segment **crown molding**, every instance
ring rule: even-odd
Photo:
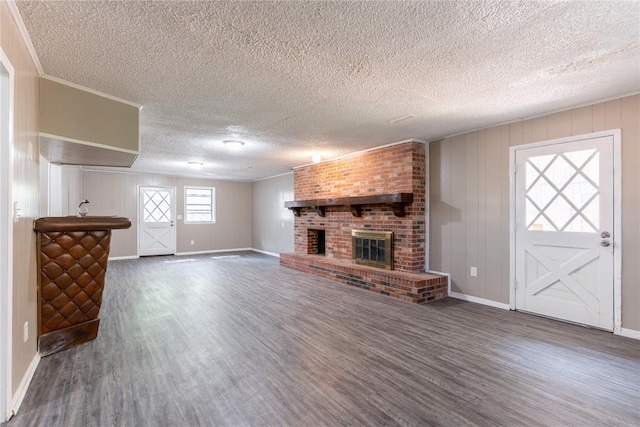
[[[309,163],[293,167],[292,169],[295,170],[299,168],[320,164],[333,161],[339,160],[360,154],[381,149],[403,144],[410,143],[416,143],[427,144],[427,141],[414,138],[410,138],[412,139],[408,139],[396,142],[374,147],[350,153],[334,158],[323,160],[317,163]]]
[[[7,0],[6,3],[17,26],[33,62],[39,74],[41,77],[44,73],[42,66],[36,52],[33,44],[26,28],[16,3],[14,0]]]

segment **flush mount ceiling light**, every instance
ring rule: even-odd
[[[198,161],[189,161],[188,164],[191,168],[196,169],[200,169],[203,165],[203,163]]]
[[[313,163],[317,163],[321,162],[322,159],[320,154],[316,148],[314,147],[312,150],[312,156],[311,158]]]
[[[240,148],[244,145],[244,142],[237,140],[224,140],[223,142],[229,149],[236,150]]]
[[[412,114],[407,114],[390,120],[389,119],[388,123],[393,124],[406,120],[416,117]]]

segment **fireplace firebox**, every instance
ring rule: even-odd
[[[386,231],[352,230],[352,260],[354,263],[372,266],[386,269],[393,270],[393,232]]]
[[[325,230],[317,229],[308,229],[307,236],[307,253],[315,255],[325,255]]]

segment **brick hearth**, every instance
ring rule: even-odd
[[[280,265],[323,277],[348,285],[369,290],[412,303],[423,303],[447,296],[447,277],[424,273],[414,273],[383,269],[354,264],[348,261],[314,255],[287,253],[280,256]]]

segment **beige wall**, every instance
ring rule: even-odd
[[[75,214],[79,201],[86,197],[90,202],[89,207],[90,215],[118,215],[131,218],[133,225],[129,230],[114,230],[110,257],[137,256],[137,202],[138,186],[176,186],[177,215],[183,215],[184,207],[184,187],[189,185],[198,186],[211,186],[216,188],[216,224],[185,224],[180,220],[176,221],[177,227],[177,253],[246,248],[251,247],[251,183],[183,178],[144,174],[123,173],[88,171],[75,168],[64,168],[63,184],[66,188],[63,194],[69,194],[63,204],[68,210],[66,214]],[[189,244],[194,239],[194,245]]]
[[[252,182],[252,236],[251,240],[253,248],[277,254],[294,251],[294,217],[292,212],[284,207],[284,201],[294,200],[294,192],[293,173],[288,174],[258,181]]]
[[[622,232],[623,236],[622,259],[622,327],[640,331],[640,199],[640,94],[612,101],[574,109],[546,116],[473,132],[430,144],[430,269],[452,273],[452,290],[457,292],[504,303],[509,303],[509,147],[516,145],[618,128],[622,128]],[[469,266],[478,266],[478,278],[469,277]]]
[[[13,199],[17,201],[22,215],[18,222],[14,223],[13,266],[13,295],[12,388],[14,394],[27,371],[29,365],[36,354],[37,318],[37,286],[35,236],[32,230],[33,220],[39,216],[39,146],[37,138],[38,124],[38,74],[6,3],[0,1],[0,45],[14,68],[15,78],[14,109]],[[23,324],[29,321],[29,338],[27,342],[23,342]]]
[[[48,134],[106,145],[135,151],[139,151],[139,111],[137,107],[54,81],[44,78],[40,78],[40,131]]]

